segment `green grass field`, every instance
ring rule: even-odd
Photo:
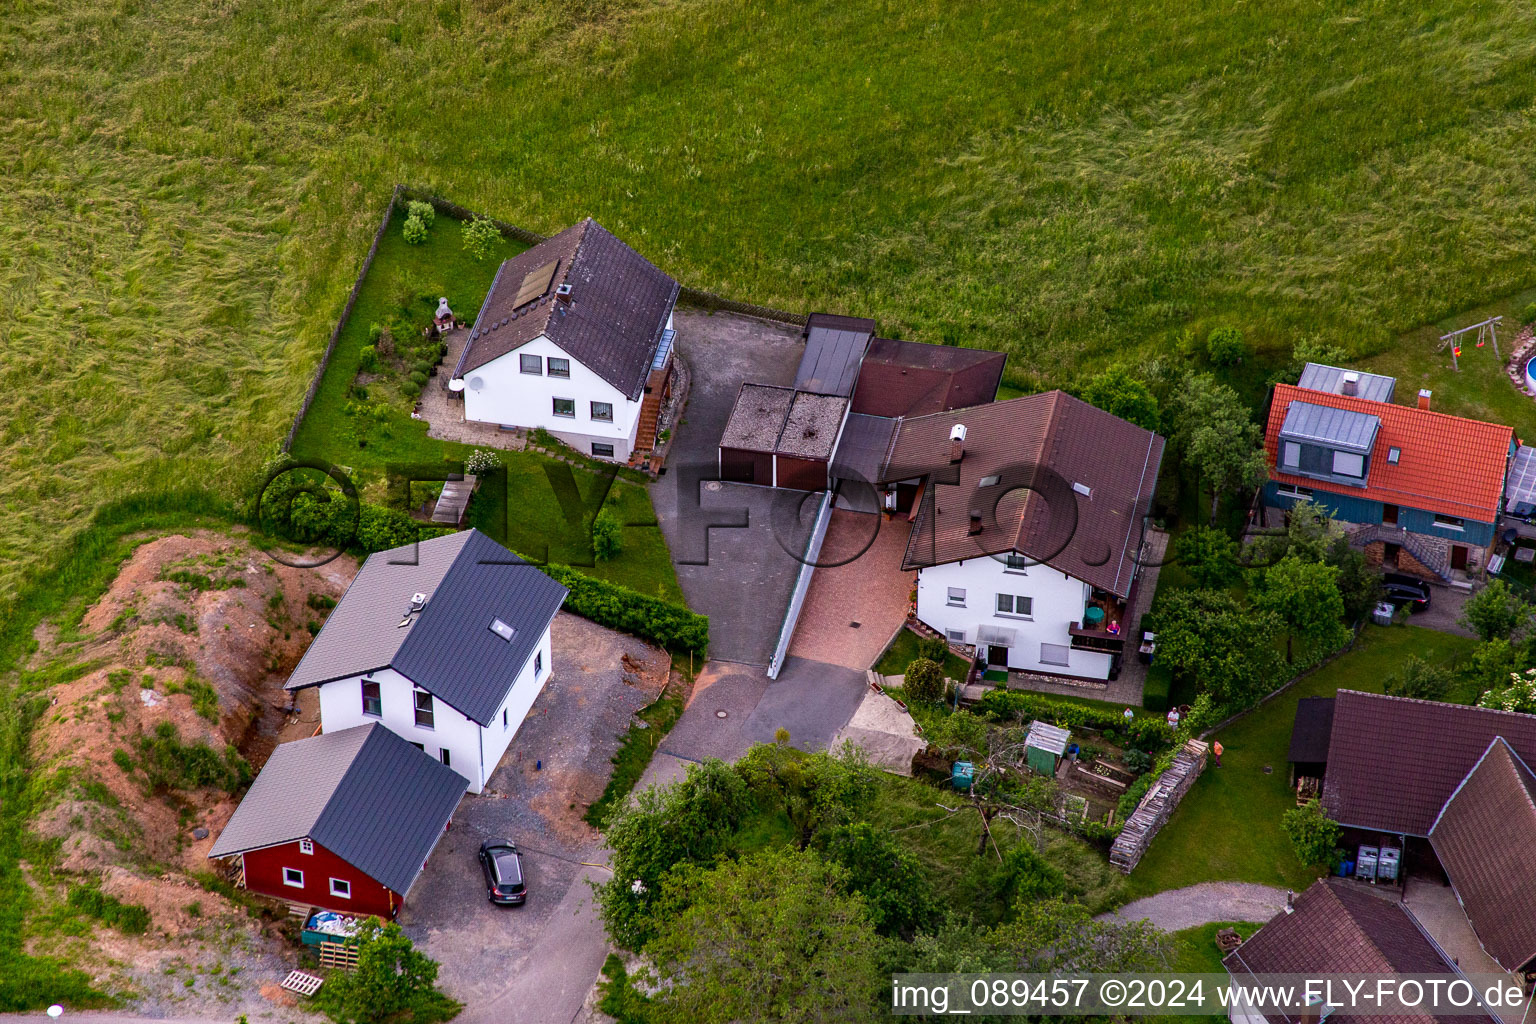
[[[1287,692],[1215,734],[1224,746],[1223,765],[1207,767],[1128,879],[1135,897],[1210,880],[1250,881],[1302,890],[1316,873],[1300,864],[1279,824],[1284,811],[1296,805],[1286,758],[1298,699],[1309,696],[1331,696],[1340,688],[1382,693],[1383,679],[1411,654],[1451,668],[1463,661],[1475,645],[1473,640],[1416,627],[1366,627],[1353,650],[1301,680]]]
[[[761,303],[874,314],[893,335],[1008,349],[1013,385],[1061,382],[1105,363],[1162,351],[1177,330],[1237,322],[1271,355],[1305,334],[1376,352],[1402,332],[1536,285],[1533,264],[1536,22],[1513,0],[1232,4],[987,2],[747,4],[741,0],[529,0],[516,4],[443,0],[387,9],[372,3],[143,4],[137,0],[18,0],[0,24],[6,71],[0,76],[0,369],[8,386],[0,423],[7,472],[0,484],[0,601],[106,499],[129,491],[205,481],[228,490],[276,447],[313,369],[393,183],[405,180],[545,233],[590,212],[685,282]]]

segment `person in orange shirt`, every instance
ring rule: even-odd
[[[1223,748],[1220,741],[1213,742],[1212,751],[1214,755],[1215,765],[1219,767],[1221,763],[1221,757],[1223,752]]]

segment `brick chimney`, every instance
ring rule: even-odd
[[[1419,389],[1417,407],[1422,410],[1429,410],[1431,407],[1432,390],[1428,389]]]
[[[969,516],[968,536],[975,536],[981,534],[983,521],[981,513],[977,512],[971,512]]]
[[[966,428],[964,424],[958,423],[952,427],[950,434],[950,463],[957,463],[961,461],[963,456],[966,433]]]

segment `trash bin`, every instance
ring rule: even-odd
[[[952,774],[952,784],[956,790],[967,790],[971,788],[974,776],[974,765],[970,762],[961,761],[953,763]]]
[[[1384,626],[1391,625],[1394,616],[1395,610],[1394,606],[1387,602],[1381,602],[1376,605],[1372,613],[1372,620],[1375,624]]]

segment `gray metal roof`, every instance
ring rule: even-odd
[[[1070,738],[1070,732],[1066,729],[1041,721],[1031,721],[1026,740],[1026,747],[1038,749],[1060,756],[1065,754]]]
[[[1320,442],[1331,447],[1370,453],[1382,421],[1378,417],[1354,411],[1293,400],[1288,409],[1280,433],[1284,437]]]
[[[806,333],[806,348],[797,372],[795,386],[796,390],[846,397],[852,396],[862,360],[876,328],[874,320],[817,313],[808,317]]]
[[[856,413],[849,413],[832,462],[832,475],[838,479],[853,479],[878,484],[889,459],[899,423],[899,419]]]
[[[465,793],[466,779],[377,723],[278,745],[214,844],[208,857],[218,858],[308,838],[397,893],[406,894]]]
[[[1393,397],[1396,381],[1393,377],[1322,364],[1307,362],[1304,367],[1298,382],[1299,387],[1342,395],[1351,395],[1373,401],[1390,402]],[[1347,390],[1347,377],[1355,376],[1355,386],[1352,392]]]
[[[294,690],[389,666],[482,726],[489,724],[566,596],[567,589],[484,534],[473,529],[370,555],[285,686]],[[491,623],[498,618],[516,630],[510,643],[491,631]],[[427,602],[419,613],[407,615],[413,594],[424,593]]]

